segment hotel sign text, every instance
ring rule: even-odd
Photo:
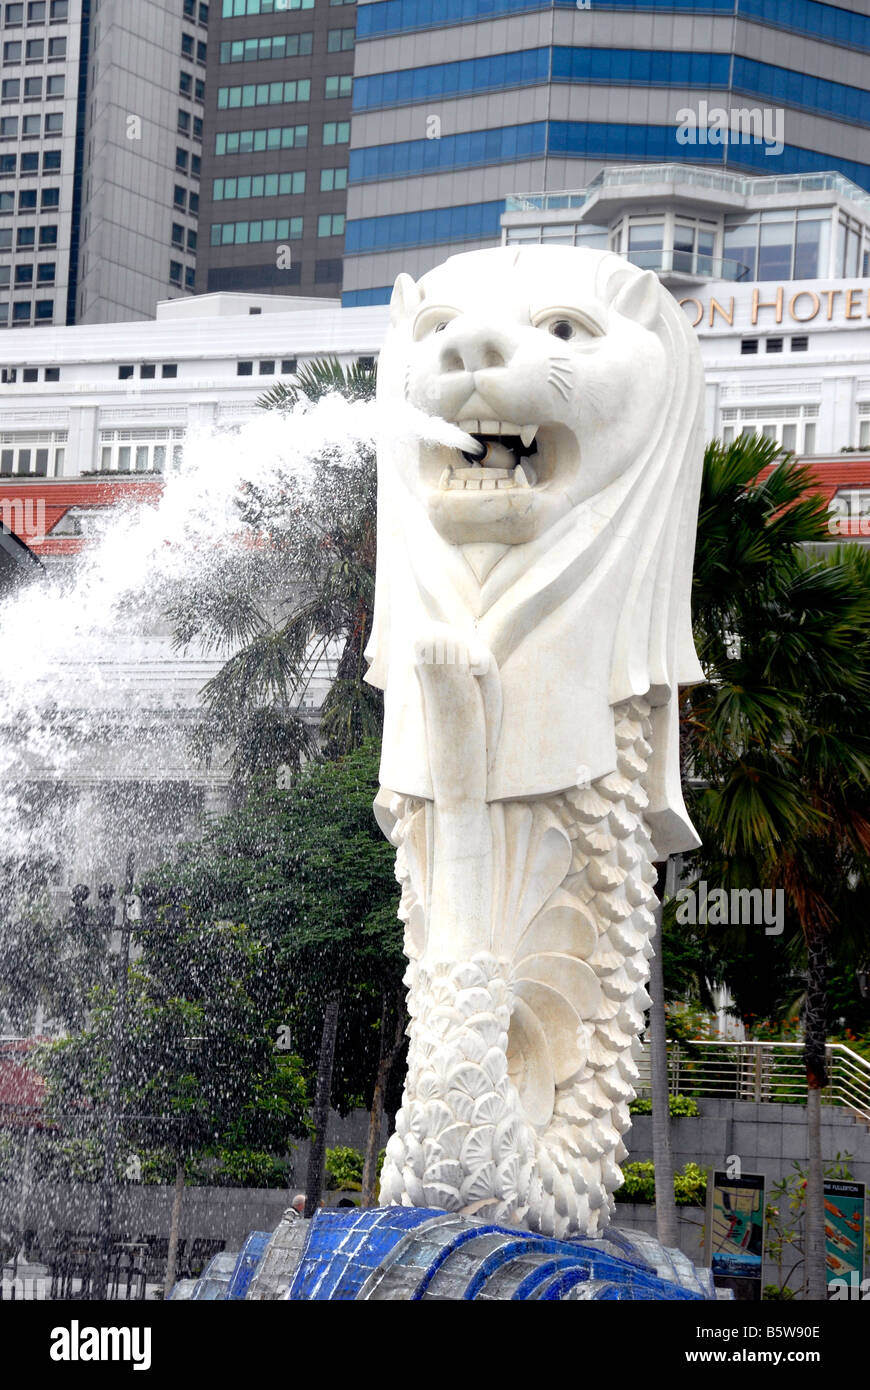
[[[712,295],[707,303],[696,297],[684,297],[678,301],[688,315],[694,327],[734,326],[736,322],[756,326],[780,325],[784,323],[804,325],[814,321],[846,323],[870,320],[870,291],[866,284],[855,288],[801,289],[795,291],[793,286],[756,286],[747,300],[742,298],[738,306],[735,296],[718,298]]]

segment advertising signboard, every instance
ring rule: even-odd
[[[864,1276],[864,1232],[865,1184],[843,1180],[825,1180],[824,1190],[826,1275],[829,1289],[833,1281],[845,1281],[851,1286],[860,1286]]]
[[[711,1269],[717,1285],[732,1286],[732,1281],[751,1281],[735,1292],[737,1297],[760,1298],[764,1242],[765,1179],[763,1175],[744,1174],[739,1177],[730,1177],[722,1170],[713,1170],[708,1181],[707,1194],[707,1250]]]

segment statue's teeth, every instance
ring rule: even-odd
[[[533,442],[537,433],[538,426],[534,425],[529,425],[521,428],[518,432],[524,447],[528,448]]]
[[[536,480],[536,476],[533,470],[526,460],[516,466],[513,475],[514,484],[519,487],[524,488],[529,488],[535,485]]]
[[[439,482],[439,489],[443,490],[448,487],[451,475],[451,469],[447,466],[442,473]]]
[[[499,422],[495,420],[481,420],[479,423],[479,433],[486,435],[498,435],[503,432]]]

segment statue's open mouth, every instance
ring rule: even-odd
[[[538,426],[477,419],[465,419],[457,422],[459,427],[474,439],[477,449],[457,453],[455,463],[451,462],[442,472],[439,483],[441,490],[492,491],[534,487],[539,479],[536,467]]]

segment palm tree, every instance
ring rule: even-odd
[[[227,661],[202,690],[204,715],[197,737],[198,751],[207,758],[218,744],[231,744],[236,782],[243,787],[255,776],[286,765],[295,771],[318,747],[314,729],[300,714],[301,704],[323,659],[333,659],[335,675],[320,714],[320,740],[327,757],[341,756],[381,730],[381,694],[365,683],[364,651],[370,634],[373,608],[376,531],[376,461],[373,447],[359,446],[352,466],[328,453],[313,461],[315,484],[309,492],[290,482],[276,512],[275,500],[247,487],[242,512],[258,544],[210,573],[208,586],[191,588],[171,610],[177,648],[197,642],[204,651],[227,652]],[[314,403],[334,391],[355,402],[374,397],[375,367],[359,361],[346,368],[332,358],[303,365],[292,384],[279,382],[256,403],[286,415],[303,401]]]
[[[825,1298],[823,1175],[820,1130],[821,1092],[826,1084],[826,974],[830,933],[840,927],[845,885],[866,884],[870,875],[870,585],[870,553],[852,545],[820,556],[811,545],[824,537],[825,501],[813,493],[812,476],[768,441],[744,436],[727,448],[714,442],[706,453],[699,517],[693,605],[696,643],[708,679],[685,696],[683,727],[689,780],[696,779],[691,808],[703,845],[695,866],[726,888],[759,885],[781,888],[802,937],[807,979],[803,1018],[808,1099],[807,1265],[809,1298]]]

